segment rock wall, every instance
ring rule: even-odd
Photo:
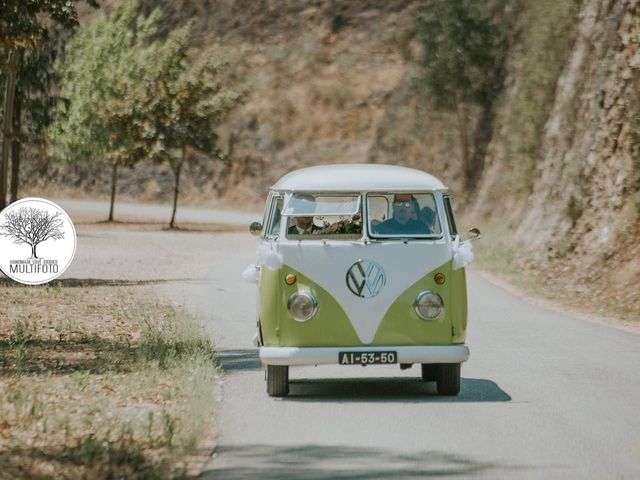
[[[612,298],[632,315],[640,309],[640,5],[638,1],[586,0],[580,8],[576,39],[556,85],[553,104],[544,128],[539,156],[536,160],[533,188],[528,198],[512,196],[509,209],[501,208],[495,194],[501,191],[502,174],[508,170],[508,160],[501,156],[500,135],[495,139],[487,159],[488,164],[472,215],[504,216],[513,228],[515,237],[537,258],[537,268],[547,270],[550,282],[575,282],[593,297]],[[509,125],[499,125],[496,129],[504,131]]]

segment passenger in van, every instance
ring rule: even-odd
[[[435,220],[435,214],[433,210],[429,207],[423,207],[419,212],[419,221],[426,225],[427,229],[427,233],[434,233],[435,228],[434,224]]]
[[[290,225],[287,231],[290,234],[305,235],[312,234],[316,234],[320,232],[321,228],[314,224],[314,218],[313,214],[308,216],[299,216],[293,218],[293,225]],[[315,209],[315,199],[311,196],[300,196],[298,201],[301,202],[302,211],[305,213],[314,213]]]
[[[418,216],[418,211],[416,211],[416,206],[417,202],[415,198],[412,194],[395,194],[393,200],[393,217],[383,222],[375,229],[374,233],[379,234],[425,234],[425,225],[417,220]]]
[[[321,233],[340,234],[356,234],[358,235],[362,233],[362,227],[361,218],[360,214],[356,214],[349,219],[343,219],[336,222],[323,228]]]
[[[303,217],[295,217],[293,221],[294,221],[294,225],[291,225],[288,229],[288,234],[296,234],[300,235],[315,234],[320,233],[321,228],[315,225],[313,216],[305,216]]]

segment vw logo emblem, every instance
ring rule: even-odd
[[[371,260],[359,260],[351,266],[347,272],[346,279],[347,286],[352,293],[357,296],[363,298],[370,298],[376,296],[384,287],[386,283],[386,275],[384,269],[377,263]]]

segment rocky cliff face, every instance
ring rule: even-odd
[[[565,71],[559,81],[553,110],[546,127],[543,143],[543,154],[538,164],[539,180],[530,199],[531,207],[517,232],[521,236],[532,230],[544,231],[537,243],[545,242],[556,253],[558,239],[566,239],[569,252],[587,267],[581,276],[584,281],[598,286],[604,295],[610,292],[624,302],[638,302],[640,298],[640,125],[640,6],[638,1],[621,2],[592,0],[585,3],[581,12],[579,35]],[[539,212],[554,212],[548,216]]]
[[[545,123],[531,194],[515,209],[503,212],[495,200],[495,192],[501,191],[502,175],[508,168],[508,161],[500,156],[501,144],[494,145],[473,212],[492,215],[487,206],[506,214],[515,230],[515,237],[528,247],[542,267],[546,268],[549,281],[575,282],[593,297],[612,298],[631,316],[637,315],[640,302],[640,156],[638,112],[640,108],[640,11],[638,1],[587,0],[579,10],[577,35],[556,85],[552,106]],[[497,129],[509,129],[505,124]]]

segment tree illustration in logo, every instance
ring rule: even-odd
[[[63,222],[60,211],[52,214],[45,210],[31,207],[22,207],[17,210],[6,213],[4,223],[0,223],[0,236],[12,237],[15,244],[27,244],[31,246],[31,258],[37,258],[36,249],[39,244],[50,239],[58,240],[64,238]]]

